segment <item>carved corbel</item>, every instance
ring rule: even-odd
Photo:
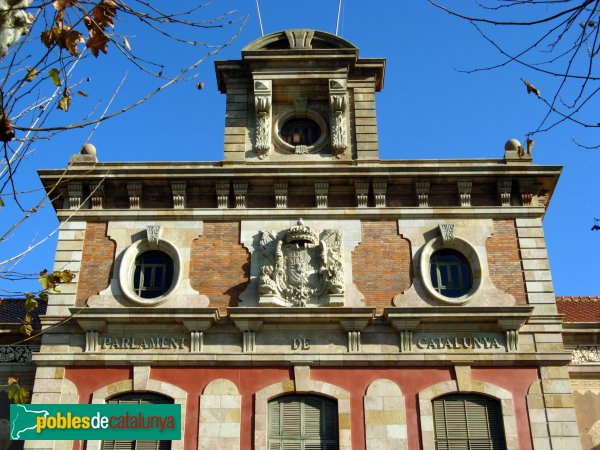
[[[270,155],[271,151],[272,105],[272,80],[254,80],[254,86],[256,121],[256,133],[255,152],[261,160]]]
[[[471,206],[471,202],[472,180],[461,180],[457,182],[459,202],[461,207],[467,207]]]
[[[336,79],[331,79],[329,82],[329,89],[330,119],[332,151],[333,155],[337,158],[341,158],[346,153],[348,146],[348,135],[346,115],[347,101],[347,93],[346,80]]]
[[[498,194],[500,201],[501,206],[510,206],[511,195],[512,187],[512,179],[500,179],[497,183],[497,188]]]
[[[171,184],[173,200],[174,208],[177,209],[181,209],[185,208],[186,204],[186,182],[179,181],[177,182],[172,182]]]
[[[323,180],[319,181],[315,181],[314,185],[315,187],[316,204],[317,208],[326,208],[328,204],[328,199],[329,181]]]
[[[454,224],[439,224],[439,228],[442,238],[444,245],[448,245],[454,241],[455,228]]]
[[[287,208],[288,196],[288,185],[287,181],[276,181],[274,187],[276,208]]]
[[[369,324],[369,319],[353,319],[351,320],[341,320],[340,324],[348,334],[348,352],[361,352],[361,331]]]
[[[531,178],[523,178],[519,180],[519,187],[521,196],[522,206],[532,206],[533,192],[533,184],[534,180]]]
[[[237,181],[233,183],[234,194],[235,196],[235,208],[246,208],[246,200],[248,185],[248,181]]]
[[[217,205],[219,209],[224,209],[228,207],[228,200],[230,185],[229,181],[218,181],[215,183],[215,187],[217,198]]]
[[[368,202],[369,180],[355,180],[355,190],[357,205],[360,208],[368,206]]]
[[[426,207],[430,206],[428,201],[429,199],[430,181],[428,180],[418,180],[415,184],[416,189],[417,203],[418,207]]]
[[[373,191],[375,199],[375,207],[385,207],[386,205],[387,181],[388,180],[373,180]]]
[[[133,182],[127,182],[127,188],[129,199],[129,209],[140,209],[140,200],[142,192],[142,183],[138,181]]]
[[[94,183],[89,186],[90,191],[91,203],[91,209],[102,209],[104,205],[103,206],[104,192],[104,185],[101,183]]]
[[[82,195],[82,183],[68,183],[68,209],[78,209],[81,207]]]

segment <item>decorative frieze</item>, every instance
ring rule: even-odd
[[[520,178],[519,181],[519,188],[521,196],[521,201],[523,206],[532,206],[533,192],[533,184],[534,180],[531,178]]]
[[[92,209],[103,209],[104,189],[104,185],[101,181],[100,183],[93,183],[89,185],[90,192],[91,206]]]
[[[368,202],[369,180],[355,180],[355,191],[357,206],[360,208],[368,206]]]
[[[275,196],[275,200],[276,208],[287,208],[288,200],[288,185],[287,181],[277,181],[274,186]]]
[[[16,345],[14,346],[0,346],[0,363],[11,363],[30,364],[32,360],[32,351],[30,346],[24,345]]]
[[[336,79],[331,79],[329,82],[329,93],[331,140],[333,156],[340,158],[346,153],[348,146],[348,137],[346,113],[347,103],[347,95],[346,80]]]
[[[129,209],[140,209],[140,200],[142,192],[142,183],[138,181],[127,182],[127,188],[129,199]]]
[[[255,150],[258,157],[262,159],[270,155],[271,151],[272,115],[272,80],[254,80],[254,86],[256,121],[256,135]]]
[[[417,180],[415,183],[417,202],[417,206],[422,207],[429,207],[429,200],[430,180]]]
[[[373,180],[373,191],[375,199],[375,207],[382,208],[386,206],[387,181],[388,180],[380,179],[378,180]]]
[[[74,209],[78,209],[81,207],[82,199],[82,192],[83,192],[81,183],[68,183],[68,208],[73,210]]]
[[[314,185],[315,189],[316,205],[317,208],[326,208],[328,205],[328,199],[329,181],[325,180],[318,180],[320,181],[315,181]]]
[[[471,202],[472,180],[459,180],[457,183],[459,201],[460,207],[467,207],[471,206]]]
[[[497,190],[500,201],[500,205],[504,207],[506,206],[510,206],[511,203],[512,181],[511,179],[501,179],[497,181]]]
[[[596,363],[600,363],[600,346],[578,346],[573,350],[572,359],[572,364],[576,365],[585,364]]]
[[[234,181],[233,185],[235,200],[235,208],[246,208],[246,201],[248,185],[248,181]]]
[[[173,199],[173,204],[175,209],[182,209],[186,207],[186,182],[184,181],[171,182],[171,188]]]
[[[220,209],[224,209],[228,207],[228,199],[230,187],[230,181],[218,181],[215,183],[215,187],[217,198],[217,207]]]

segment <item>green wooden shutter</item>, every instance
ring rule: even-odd
[[[451,394],[433,400],[434,421],[436,444],[436,450],[499,450],[506,449],[501,409],[498,401],[488,397],[471,394],[467,395]]]
[[[268,408],[269,437],[268,450],[338,450],[337,403],[324,397],[314,396],[291,395],[277,398],[271,401]]]
[[[154,441],[102,441],[102,450],[171,450],[171,441],[162,440],[160,441],[152,440]],[[120,394],[106,401],[109,404],[174,404],[172,399],[159,394],[147,392],[130,392],[132,393]]]

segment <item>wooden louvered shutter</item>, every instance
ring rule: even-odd
[[[323,397],[313,396],[289,395],[269,402],[269,450],[338,450],[337,404],[333,401]]]
[[[433,405],[436,446],[436,450],[501,450],[506,449],[501,410],[499,402],[491,398],[478,395],[462,395],[452,394],[434,400]]]
[[[103,441],[102,446],[102,450],[171,450],[171,441],[162,440],[160,441],[153,440],[151,441]],[[172,404],[173,400],[163,395],[146,392],[144,393],[136,392],[117,395],[106,402],[109,404]]]

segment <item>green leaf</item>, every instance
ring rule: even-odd
[[[29,402],[30,395],[29,391],[21,387],[17,384],[13,384],[8,390],[8,397],[11,402],[15,404],[23,404]]]
[[[26,336],[30,336],[33,330],[33,328],[31,325],[27,324],[22,324],[19,329],[20,333],[26,335]]]
[[[50,78],[55,85],[57,87],[61,85],[61,82],[59,74],[60,74],[59,70],[56,68],[52,68],[49,72],[49,74]]]
[[[0,207],[5,206],[5,205],[1,197],[0,198]]]
[[[39,72],[34,68],[28,68],[27,70],[27,74],[25,78],[26,83],[27,82],[30,82],[34,80],[39,74]]]
[[[33,311],[38,308],[38,302],[33,298],[27,298],[25,302],[25,308],[28,313]]]
[[[44,291],[43,291],[38,294],[40,300],[47,302],[49,298],[49,296],[48,292]]]

